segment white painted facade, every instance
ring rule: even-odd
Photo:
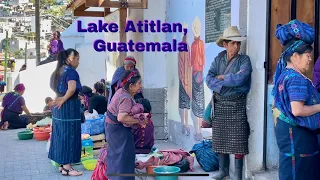
[[[105,61],[106,53],[99,53],[94,50],[92,45],[94,41],[98,38],[104,39],[104,33],[89,34],[91,33],[78,33],[76,29],[76,24],[74,23],[61,34],[61,38],[64,44],[64,49],[72,48],[76,49],[80,54],[80,64],[77,70],[80,76],[81,81],[82,85],[86,85],[92,87],[94,83],[105,77]],[[28,59],[27,64],[27,70],[23,71],[19,73],[14,73],[13,78],[14,85],[20,82],[25,84],[26,88],[24,96],[28,107],[31,112],[41,112],[44,106],[44,101],[45,97],[49,96],[53,97],[55,96],[54,92],[50,89],[49,84],[50,77],[56,66],[56,62],[45,64],[40,66],[36,66],[35,59]],[[80,18],[81,20],[86,22],[98,20],[95,18]],[[21,67],[24,61],[20,60],[16,67],[17,71]]]
[[[46,19],[41,19],[40,24],[40,36],[41,38],[45,38],[45,35],[48,34],[52,33],[51,26],[52,28],[52,20]],[[35,16],[32,16],[31,19],[31,32],[35,32],[36,28],[35,27]]]
[[[251,134],[249,140],[249,150],[250,154],[245,157],[244,169],[246,178],[252,177],[252,172],[260,171],[263,167],[263,162],[264,104],[265,71],[264,64],[266,55],[267,33],[267,0],[256,1],[252,0],[232,0],[231,7],[231,25],[235,25],[239,27],[242,34],[247,35],[248,39],[243,45],[242,51],[250,56],[253,69],[251,90],[248,96],[247,111],[248,109],[248,119],[251,129]],[[160,52],[127,53],[136,57],[138,65],[137,67],[143,76],[143,84],[144,88],[167,88],[168,92],[167,102],[168,120],[169,139],[187,150],[191,149],[193,145],[198,142],[194,141],[191,132],[191,137],[182,136],[178,105],[179,91],[178,70],[177,60],[178,56],[177,52],[166,53]],[[201,38],[204,42],[204,31],[205,25],[204,18],[205,0],[197,0],[183,1],[183,5],[180,0],[170,0],[154,1],[152,0],[148,2],[148,9],[145,10],[133,9],[128,10],[128,19],[135,20],[160,20],[164,22],[178,22],[183,23],[184,20],[188,25],[188,42],[190,46],[193,40],[192,27],[193,19],[198,15],[201,22]],[[268,105],[267,151],[267,168],[278,167],[278,151],[273,130],[271,110]],[[158,42],[169,41],[173,38],[181,39],[182,35],[178,33],[173,34],[167,33],[127,33],[127,40],[132,39],[135,41],[152,42]],[[205,43],[206,57],[206,64],[204,70],[204,76],[206,76],[211,63],[215,56],[224,49],[218,47],[215,43]],[[205,84],[205,106],[209,103],[212,94]],[[202,129],[203,136],[207,136],[211,134],[211,129]],[[192,130],[194,124],[191,111],[190,110],[189,124]],[[110,34],[105,36],[107,41],[112,41]],[[112,77],[108,75],[108,81]],[[233,163],[231,163],[231,169],[233,169]]]

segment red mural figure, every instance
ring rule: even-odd
[[[188,48],[188,52],[179,52],[178,55],[178,64],[179,84],[179,105],[181,121],[182,129],[182,133],[187,135],[188,137],[190,134],[190,130],[188,120],[190,107],[192,87],[191,84],[191,66],[190,47],[188,43],[187,42],[187,35],[183,35],[182,41],[186,43]],[[184,28],[187,28],[188,24],[183,24]]]
[[[194,36],[194,40],[191,46],[191,53],[192,75],[192,111],[195,117],[193,121],[194,122],[195,130],[195,140],[199,141],[202,140],[201,124],[205,106],[204,103],[204,78],[203,71],[205,64],[205,46],[204,42],[200,39],[201,29],[201,23],[198,17],[196,17],[193,23],[192,28]]]

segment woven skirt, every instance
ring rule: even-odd
[[[250,132],[249,124],[247,120],[246,107],[246,94],[241,94],[224,97],[216,94],[213,96],[214,100],[214,117],[212,123],[212,131],[213,149],[216,153],[227,154],[249,154],[248,145],[248,140]]]
[[[186,91],[183,85],[182,84],[181,80],[179,80],[179,108],[182,109],[190,109],[190,98],[186,92]]]
[[[194,75],[193,74],[192,81],[192,111],[195,116],[201,118],[203,117],[204,109],[205,109],[204,94],[204,83],[203,81],[199,82],[201,83],[197,82],[198,77]],[[201,78],[203,78],[202,76]]]
[[[51,143],[49,153],[49,159],[50,159],[58,163],[63,165],[67,164],[80,163],[82,145],[81,144],[81,127],[80,100],[73,98],[75,99],[70,99],[65,102],[60,109],[54,107],[52,110],[52,126]]]

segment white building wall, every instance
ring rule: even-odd
[[[94,83],[105,77],[105,53],[99,53],[94,50],[92,45],[95,39],[99,37],[99,35],[95,34],[85,33],[78,33],[76,29],[76,25],[72,24],[71,26],[62,33],[62,40],[64,44],[65,49],[69,48],[73,48],[77,50],[80,54],[80,64],[77,70],[79,74],[82,85],[86,85],[92,87]],[[24,96],[28,107],[31,112],[41,112],[44,106],[44,101],[45,97],[49,96],[54,97],[55,95],[53,91],[49,88],[50,77],[52,73],[56,67],[56,62],[50,63],[36,67],[35,64],[35,60],[28,60],[27,63],[27,70],[26,70],[14,75],[16,79],[13,79],[14,85],[20,82],[25,84],[26,90]],[[104,38],[104,34],[100,33],[100,38],[103,39]],[[94,21],[90,17],[88,21]],[[25,62],[19,62],[20,65]],[[41,77],[36,75],[41,74]]]
[[[249,148],[250,154],[246,156],[244,169],[247,177],[251,176],[251,171],[260,171],[262,167],[263,147],[264,96],[264,74],[265,72],[264,65],[266,49],[266,10],[267,12],[266,0],[259,1],[249,0],[245,1],[235,0],[231,0],[231,25],[239,26],[242,33],[247,35],[248,39],[244,44],[242,50],[250,56],[253,68],[251,90],[248,96],[248,102],[247,106],[248,112],[248,118],[251,128],[251,133],[249,141]],[[178,52],[165,53],[157,52],[143,52],[142,58],[137,61],[143,61],[143,82],[145,88],[159,88],[166,87],[168,91],[167,103],[168,117],[169,139],[189,151],[196,142],[193,138],[194,118],[190,109],[189,123],[191,130],[191,135],[188,137],[181,135],[181,125],[178,104],[179,91],[178,68],[177,64],[178,60]],[[200,37],[204,41],[205,18],[204,13],[205,1],[192,0],[188,1],[178,0],[168,0],[164,1],[149,1],[148,8],[142,12],[145,20],[154,20],[159,19],[164,22],[184,22],[188,24],[188,42],[191,47],[193,40],[192,24],[197,15],[201,23],[201,33]],[[141,39],[145,42],[153,41],[171,41],[173,37],[180,41],[183,36],[179,33],[143,33],[143,38],[137,37],[140,35],[128,35],[132,38]],[[204,70],[205,77],[214,58],[219,52],[223,50],[214,43],[205,43],[206,63]],[[211,97],[211,93],[204,83],[205,99],[205,107],[209,102]],[[134,10],[130,10],[129,19],[138,19],[141,15]],[[202,132],[204,136],[210,135],[212,130],[203,128]],[[278,160],[271,158],[272,163]],[[269,147],[269,149],[275,149],[278,147]],[[135,53],[134,56],[139,56],[139,53]],[[231,169],[233,169],[233,163],[231,163]],[[274,136],[272,133],[267,136]],[[268,155],[268,159],[273,155]]]

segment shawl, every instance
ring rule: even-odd
[[[279,39],[283,47],[286,43],[294,39],[298,39],[296,41],[284,51],[282,53],[277,64],[275,73],[274,78],[274,83],[276,84],[280,75],[286,67],[287,65],[287,61],[286,63],[285,57],[291,56],[295,51],[298,48],[307,44],[313,44],[315,37],[314,29],[310,25],[300,22],[302,21],[297,20],[293,20],[288,23],[289,24],[281,25],[283,24],[278,24],[276,29],[276,33],[275,35],[277,39]],[[274,96],[277,92],[277,88],[275,85],[272,92]]]

